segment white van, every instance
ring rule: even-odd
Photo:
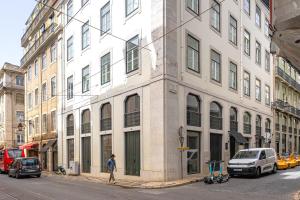
[[[227,171],[230,176],[239,175],[253,175],[257,177],[258,177],[263,173],[271,172],[276,173],[277,171],[277,158],[275,150],[271,148],[250,148],[252,149],[247,149],[241,150],[235,154],[235,156],[230,160],[228,164]]]

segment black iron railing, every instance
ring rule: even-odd
[[[244,133],[245,134],[251,134],[251,125],[249,124],[245,124],[245,122],[243,126],[245,127],[243,127]]]
[[[280,130],[280,126],[277,122],[275,125],[275,130],[278,131]]]
[[[67,136],[70,136],[74,135],[74,126],[71,126],[67,127]]]
[[[289,133],[292,133],[292,129],[293,131],[292,127],[289,127],[288,131],[289,129]]]
[[[256,126],[256,135],[261,135],[262,128],[258,126]]]
[[[100,130],[103,131],[111,130],[112,128],[112,122],[111,118],[107,118],[105,119],[101,119],[101,125]]]
[[[238,132],[238,122],[236,121],[230,121],[230,131],[237,132]]]
[[[286,132],[287,130],[287,126],[286,125],[282,125],[282,132]]]
[[[129,127],[138,126],[140,125],[140,112],[132,112],[134,113],[129,113],[125,114],[124,119],[125,117],[125,127]]]
[[[187,112],[187,125],[192,126],[201,127],[201,114],[196,112],[188,111]]]
[[[219,117],[210,116],[210,127],[211,129],[222,130],[223,128],[222,124],[223,118]]]
[[[81,130],[82,134],[91,133],[91,123],[90,122],[88,123],[83,123],[81,127]]]

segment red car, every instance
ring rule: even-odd
[[[15,148],[9,148],[11,149],[6,149],[0,150],[0,173],[7,173],[9,169],[9,167],[13,162],[15,158],[21,157],[25,157],[25,155],[24,150],[19,149]]]

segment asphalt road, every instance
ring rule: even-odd
[[[102,184],[84,181],[80,181],[72,182],[65,178],[55,176],[53,177],[29,178],[20,179],[8,178],[7,175],[0,175],[0,200],[76,200],[92,200],[96,199],[105,200],[138,200],[136,199],[146,200],[226,200],[289,200],[296,191],[300,190],[300,167],[293,169],[279,172],[274,175],[266,175],[258,179],[250,178],[233,178],[227,183],[221,184],[207,185],[202,182],[173,188],[163,189],[126,189],[116,186]]]

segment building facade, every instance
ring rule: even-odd
[[[12,147],[14,148],[24,144],[24,139],[25,137],[24,132],[22,129],[24,121],[24,77],[23,72],[18,68],[20,67],[6,62],[0,70],[0,149],[6,147],[10,148]]]
[[[24,55],[21,61],[21,67],[25,72],[25,118],[26,123],[25,130],[25,138],[26,144],[22,147],[25,149],[28,156],[36,156],[40,158],[44,170],[55,170],[57,166],[57,146],[56,142],[57,136],[57,76],[57,69],[61,67],[61,54],[62,34],[61,13],[59,12],[61,8],[61,2],[57,0],[47,0],[42,3],[38,3],[31,14],[26,23],[26,30],[21,40],[22,46],[24,49]]]
[[[299,72],[296,68],[292,65],[288,61],[281,57],[276,57],[274,62],[275,76],[274,97],[274,101],[272,105],[274,109],[274,117],[275,129],[274,146],[277,152],[281,155],[287,153],[293,153],[300,154],[300,134],[299,126],[300,112],[299,107],[300,95]]]
[[[272,136],[273,120],[271,106],[273,94],[273,59],[269,52],[270,41],[269,34],[269,10],[262,1],[253,1],[249,0],[235,1],[166,0],[162,1],[127,0],[120,3],[112,0],[91,1],[87,0],[77,1],[64,1],[65,19],[63,65],[59,90],[63,94],[58,98],[62,108],[59,113],[58,138],[59,163],[69,168],[73,161],[80,163],[81,173],[96,176],[107,176],[106,161],[113,152],[116,156],[118,169],[117,177],[131,179],[165,181],[207,172],[206,160],[228,160],[239,148],[268,146]],[[190,149],[182,152],[183,156],[181,163],[181,153],[178,149],[181,145]]]

